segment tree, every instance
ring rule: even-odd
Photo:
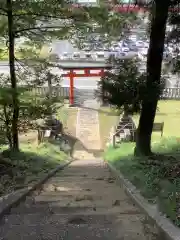
[[[167,43],[171,43],[176,44],[180,42],[180,31],[179,27],[180,21],[180,17],[179,12],[175,11],[169,14],[168,22],[171,28],[169,32],[168,30],[167,39]],[[180,8],[178,7],[177,7],[178,9]]]
[[[58,84],[60,81],[60,77],[54,74],[50,73],[50,70],[48,70],[46,64],[43,64],[26,69],[16,76],[18,81],[27,84],[24,86],[17,87],[18,96],[19,104],[19,111],[18,132],[23,133],[21,132],[26,132],[29,128],[34,129],[37,125],[36,121],[39,119],[43,119],[47,116],[56,112],[59,105],[57,107],[56,103],[60,101],[62,105],[62,100],[58,96],[54,95],[49,96],[49,91],[47,91],[47,96],[44,95],[37,92],[36,89],[46,83],[50,74],[51,78],[51,82]],[[13,145],[12,130],[11,132],[13,115],[11,110],[12,100],[12,89],[9,83],[9,77],[7,76],[1,75],[0,88],[0,120],[1,130],[4,129],[5,131],[5,135],[8,141],[10,149]],[[30,74],[31,78],[28,77]]]
[[[53,36],[61,37],[67,33],[70,28],[74,28],[76,22],[82,21],[88,17],[86,12],[82,9],[76,9],[70,8],[68,4],[63,2],[63,6],[60,1],[56,0],[51,1],[47,0],[42,2],[33,0],[5,0],[7,1],[1,0],[0,3],[0,14],[1,22],[0,26],[1,36],[6,40],[8,47],[9,56],[10,78],[11,85],[12,91],[12,105],[11,109],[13,114],[12,121],[12,134],[13,138],[12,147],[15,150],[19,150],[18,131],[19,103],[17,85],[17,80],[15,64],[16,59],[15,52],[15,40],[21,37],[25,37],[32,44],[30,45],[38,46],[42,45],[44,41],[50,41]]]
[[[142,107],[137,134],[135,153],[137,155],[145,155],[147,156],[152,154],[151,149],[151,137],[153,126],[155,116],[157,107],[158,100],[160,95],[161,71],[164,47],[165,35],[166,25],[168,17],[168,11],[171,1],[169,0],[163,1],[163,5],[161,0],[157,0],[153,2],[155,3],[154,8],[151,24],[150,39],[149,49],[147,59],[147,69],[146,90],[147,94],[144,98],[142,102]]]
[[[106,5],[102,4],[99,5],[101,6],[95,7],[85,7],[85,10],[89,13],[90,19],[85,26],[82,22],[83,27],[82,25],[80,28],[76,28],[76,35],[74,35],[76,42],[77,45],[83,45],[82,42],[86,40],[90,34],[97,34],[101,37],[101,41],[102,39],[108,43],[114,40],[120,40],[125,33],[126,32],[134,25],[135,25],[138,20],[138,17],[136,13],[128,12],[122,13],[110,11]],[[80,39],[79,36],[83,36]]]
[[[125,114],[131,114],[139,112],[141,109],[141,104],[143,97],[144,93],[145,81],[145,73],[140,73],[139,68],[139,63],[140,63],[138,59],[117,59],[109,59],[108,64],[112,65],[112,70],[106,72],[105,76],[102,77],[98,84],[99,84],[98,96],[106,102],[120,110],[124,111]]]

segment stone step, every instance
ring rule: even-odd
[[[94,125],[97,124],[99,121],[95,119],[95,120],[93,119],[93,120],[89,119],[88,120],[87,119],[84,119],[82,120],[82,119],[79,119],[79,123],[81,123],[83,125],[83,124],[86,124],[86,125],[92,125],[92,124]],[[83,118],[83,115],[82,118]],[[81,116],[80,116],[81,117]]]
[[[86,118],[90,117],[91,120],[97,119],[96,118],[98,115],[97,111],[89,111],[91,112],[87,111],[81,111],[81,109],[78,113],[80,117],[81,116]]]
[[[84,208],[85,212],[83,214],[83,210],[82,208],[80,213],[78,212],[78,208],[73,210],[75,211],[73,213],[71,208],[70,210],[63,208],[65,209],[61,209],[63,213],[52,213],[46,216],[42,213],[17,214],[12,214],[7,216],[6,215],[4,219],[6,223],[9,222],[12,226],[25,225],[46,225],[47,223],[56,225],[60,223],[63,224],[94,224],[110,224],[115,220],[116,220],[117,216],[121,218],[124,216],[125,219],[127,214],[128,213],[111,212],[106,213],[104,208],[104,212],[100,213],[95,211],[92,212],[92,209],[88,208],[90,209]],[[129,211],[128,214],[132,216],[136,214],[136,215],[140,215],[140,212],[136,211]]]
[[[62,202],[57,201],[55,202],[45,201],[41,198],[39,202],[36,198],[34,204],[25,204],[25,203],[20,205],[16,208],[12,208],[11,211],[11,215],[14,214],[44,214],[44,216],[54,213],[63,214],[73,214],[77,213],[82,214],[89,213],[87,214],[97,213],[101,214],[103,213],[107,214],[116,213],[126,214],[130,213],[131,214],[135,214],[139,212],[139,209],[132,205],[133,204],[127,200],[129,199],[123,200],[113,200],[106,204],[99,201],[95,203],[87,201],[77,202],[73,202],[69,205],[67,201],[60,201]]]
[[[50,208],[57,210],[55,211],[57,212],[60,207],[61,210],[61,207],[88,207],[93,209],[94,207],[98,209],[99,208],[107,208],[105,209],[111,208],[113,207],[116,200],[112,199],[108,199],[104,203],[102,198],[98,200],[96,199],[92,200],[88,200],[76,201],[74,199],[64,200],[63,199],[59,200],[59,198],[53,198],[53,199],[46,197],[46,200],[44,196],[38,196],[37,198],[36,196],[35,202],[38,204],[48,204]],[[128,210],[131,206],[130,204],[126,204],[126,201],[129,199],[124,200],[120,200],[116,199],[118,200],[120,205],[124,206],[124,210],[126,207],[126,211],[128,211]],[[27,211],[30,212],[30,210],[31,209],[22,207],[17,210],[22,213]],[[32,207],[31,207],[32,209],[34,208]],[[54,203],[53,201],[54,199]]]
[[[52,196],[52,201],[53,199],[53,197],[59,197],[57,196],[63,197],[74,198],[78,197],[79,198],[83,198],[84,196],[88,198],[89,197],[93,199],[95,198],[100,199],[106,199],[106,197],[109,197],[109,194],[115,194],[116,192],[109,187],[109,188],[106,189],[109,192],[105,193],[104,192],[105,189],[103,189],[98,191],[98,194],[94,189],[94,191],[89,188],[81,190],[63,191],[45,191],[41,192],[41,196],[48,197]],[[102,196],[101,198],[102,194],[104,194],[103,197]]]
[[[123,239],[124,232],[123,226],[119,227],[119,231],[122,232],[117,234],[115,226],[111,224],[91,224],[93,225],[85,224],[65,224],[60,221],[55,224],[40,224],[39,222],[33,225],[10,226],[6,225],[5,227],[0,230],[0,233],[3,238],[1,239],[16,240],[21,240],[19,239],[28,240],[44,239],[53,240],[58,240],[56,239],[65,240],[71,240],[69,239],[76,240],[82,239],[89,240],[111,240],[109,239],[116,240]],[[129,228],[129,235],[132,235],[132,230],[131,232]],[[132,238],[128,238],[126,239],[132,240]],[[140,237],[142,236],[137,236]],[[139,238],[142,239],[144,238]]]
[[[79,174],[78,169],[77,171],[69,170],[67,172],[63,172],[58,174],[53,178],[53,182],[55,183],[57,179],[58,182],[61,178],[66,178],[67,180],[70,179],[74,180],[74,178],[78,178],[80,182],[81,181],[84,181],[84,179],[90,179],[88,180],[92,179],[97,180],[95,179],[99,178],[100,174],[101,174],[103,178],[104,175],[106,180],[107,177],[105,175],[103,170],[100,171],[100,173],[99,175],[97,169],[94,169],[94,173],[93,171],[92,174],[87,171],[86,170],[83,174]],[[109,173],[107,169],[107,171],[106,175],[107,174]]]
[[[87,119],[87,117],[89,121],[95,122],[98,120],[96,118],[98,114],[94,113],[87,113],[89,114],[85,113],[81,113],[80,111],[79,116],[80,117],[82,122],[85,121],[84,118]]]
[[[98,192],[98,194],[94,189],[94,191],[89,188],[85,189],[80,189],[82,190],[76,189],[78,190],[64,191],[48,191],[44,190],[41,192],[41,196],[48,197],[52,196],[52,200],[53,202],[53,197],[66,198],[66,197],[70,198],[74,198],[74,200],[77,196],[80,199],[84,197],[90,198],[90,200],[98,199],[106,199],[106,197],[108,197],[110,198],[109,194],[114,194],[114,196],[116,192],[109,187],[110,188],[104,189],[102,187],[102,191],[100,188]],[[104,192],[105,190],[109,192]],[[59,189],[59,187],[56,188]],[[111,198],[112,200],[114,199],[112,198]]]
[[[144,235],[144,231],[142,229],[142,224],[143,220],[145,220],[143,215],[137,213],[121,214],[89,214],[85,215],[77,214],[76,216],[50,213],[52,214],[44,216],[41,214],[15,215],[7,216],[5,223],[0,230],[0,235],[2,239],[15,240],[21,240],[19,239],[27,240],[44,239],[53,240],[57,239],[66,240],[73,239],[77,240],[81,239],[92,240],[121,240],[119,239],[128,240],[142,240],[153,239],[149,237],[151,236]]]
[[[92,172],[93,173],[89,172],[91,171],[85,170],[83,175],[79,174],[78,171],[74,172],[72,168],[72,170],[70,169],[63,173],[63,172],[58,174],[60,175],[56,175],[49,181],[51,182],[52,180],[55,184],[57,181],[57,184],[61,182],[62,183],[66,183],[64,182],[71,183],[75,183],[75,182],[79,184],[80,183],[84,184],[92,182],[100,184],[98,181],[98,180],[102,180],[107,186],[107,182],[113,180],[115,180],[115,178],[111,177],[109,172],[108,169],[105,171],[102,169],[99,170],[95,168],[91,170]],[[81,169],[81,171],[83,167],[82,165]],[[64,176],[66,176],[65,180],[64,177]],[[107,174],[109,174],[109,178],[108,176]],[[75,175],[70,175],[73,174]],[[103,183],[102,181],[101,183]],[[48,182],[47,184],[49,184]]]
[[[82,120],[79,120],[80,127],[83,128],[90,126],[95,126],[100,123],[99,122],[99,121],[94,120],[96,121],[84,120],[86,119]]]
[[[60,181],[55,181],[53,180],[43,187],[44,191],[50,191],[48,192],[59,191],[55,189],[61,189],[63,188],[68,192],[79,190],[80,191],[85,191],[82,189],[96,189],[97,183],[99,186],[98,190],[100,187],[104,192],[107,188],[107,190],[110,190],[111,186],[114,183],[112,182],[109,183],[108,181],[103,183],[101,183],[102,180],[93,181],[90,179],[83,183],[84,180],[80,181],[76,181],[74,178],[74,182],[70,182],[63,180],[65,181],[58,180]],[[111,193],[113,191],[112,189]],[[73,179],[72,177],[71,179]]]
[[[85,122],[83,125],[79,120],[79,125],[80,123],[79,128],[81,130],[85,130],[93,133],[91,129],[88,128],[91,127],[91,126],[96,128],[97,130],[99,127],[98,122],[94,123],[95,124],[90,123],[90,124]]]
[[[91,128],[90,128],[87,126],[81,126],[83,127],[80,126],[78,130],[78,133],[79,135],[83,135],[84,134],[84,137],[88,138],[86,137],[89,137],[85,135],[86,134],[88,134],[90,136],[99,136],[99,128],[96,124],[95,126],[91,126]]]

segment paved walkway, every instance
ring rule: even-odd
[[[83,107],[78,109],[77,117],[76,136],[77,138],[81,140],[85,147],[86,148],[93,150],[97,150],[101,149],[101,145],[99,127],[99,115],[97,110],[99,107],[99,105],[96,100],[88,100],[84,102],[84,106]]]
[[[98,159],[92,160],[80,160],[75,162],[62,172],[57,173],[48,183],[44,185],[44,190],[36,195],[27,198],[25,203],[23,203],[18,207],[13,209],[10,215],[6,216],[4,223],[0,228],[0,239],[9,240],[69,240],[153,240],[157,240],[156,229],[151,226],[144,215],[141,212],[130,200],[121,188],[115,182],[102,160]]]
[[[94,240],[158,240],[156,227],[152,227],[140,210],[134,205],[122,189],[115,181],[112,177],[109,171],[102,160],[93,156],[88,150],[96,149],[100,149],[100,143],[98,113],[95,109],[79,109],[77,132],[77,136],[87,148],[87,150],[79,151],[75,151],[75,157],[79,159],[73,163],[63,171],[58,173],[45,184],[42,191],[35,194],[27,199],[17,207],[12,210],[10,214],[5,217],[0,226],[0,240]],[[94,102],[92,106],[89,102],[83,107],[94,108]]]

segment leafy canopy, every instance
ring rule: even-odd
[[[145,82],[146,78],[144,73],[140,73],[139,68],[139,61],[136,59],[112,59],[108,61],[112,66],[112,70],[107,71],[104,77],[102,77],[99,83],[99,89],[98,94],[100,98],[104,97],[104,101],[114,106],[119,109],[122,109],[131,113],[140,111],[141,107],[141,102],[144,96]]]

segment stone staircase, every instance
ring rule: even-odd
[[[116,134],[116,143],[127,142],[131,141],[132,142],[136,141],[135,140],[136,130],[136,126],[131,116],[125,116],[123,115],[120,119],[118,124],[115,130]]]
[[[93,89],[75,89],[75,100],[74,98],[75,105],[80,107],[83,106],[85,101],[88,100],[94,100],[95,98],[95,90]]]
[[[78,109],[77,117],[76,136],[84,145],[86,149],[93,150],[99,150],[101,149],[101,145],[99,127],[99,116],[98,111],[99,105],[96,100],[87,100],[85,101],[84,102],[83,107]]]
[[[84,240],[148,240],[159,239],[155,237],[157,230],[146,220],[146,216],[131,201],[122,188],[118,186],[101,159],[91,159],[88,161],[80,160],[74,162],[67,168],[63,172],[59,172],[44,185],[42,190],[29,197],[18,206],[12,209],[10,214],[5,216],[0,226],[0,239],[5,240]]]
[[[56,173],[43,187],[41,190],[37,191],[31,196],[27,197],[25,202],[23,202],[18,206],[12,209],[10,214],[4,217],[3,221],[0,222],[0,239],[5,240],[78,240],[82,239],[91,240],[150,240],[157,239],[157,229],[152,226],[140,209],[133,204],[131,200],[122,188],[117,184],[115,179],[102,159],[94,157],[87,151],[75,151],[78,160],[70,164],[64,171]],[[78,109],[78,116],[76,136],[83,143],[88,150],[98,150],[101,148],[100,143],[98,105],[96,101],[91,99],[84,102],[83,107]]]

